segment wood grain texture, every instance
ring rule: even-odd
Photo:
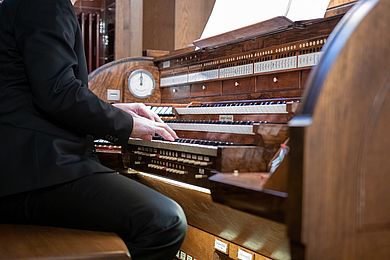
[[[288,242],[286,238],[286,230],[285,225],[239,211],[211,201],[211,195],[183,187],[176,186],[141,175],[139,180],[178,202],[185,211],[189,225],[200,229],[219,237],[232,242],[238,245],[243,245],[248,249],[268,257],[275,259],[289,259],[289,253]]]
[[[191,84],[191,97],[199,97],[216,96],[220,96],[222,92],[222,82],[220,81],[215,81],[213,82],[203,83],[195,84]]]
[[[189,225],[185,239],[180,249],[186,253],[186,254],[191,256],[196,259],[213,259],[214,255],[214,246],[215,236],[199,229]]]
[[[115,60],[127,57],[138,57],[142,55],[142,35],[143,29],[142,25],[143,13],[143,0],[116,0],[115,29]]]
[[[160,103],[161,99],[161,96],[159,84],[159,74],[157,68],[153,64],[152,59],[148,58],[126,58],[128,59],[123,59],[109,63],[97,69],[89,75],[89,88],[100,98],[108,102],[113,102],[107,100],[107,89],[121,90],[121,97],[120,102],[130,102],[153,103]],[[128,89],[128,77],[131,73],[133,71],[140,68],[150,71],[154,77],[156,81],[155,89],[151,96],[145,99],[133,97]]]
[[[187,234],[181,248],[182,251],[191,256],[195,259],[216,260],[225,260],[238,259],[238,249],[244,250],[246,252],[253,254],[253,260],[264,260],[271,259],[256,253],[243,247],[237,245],[221,238],[213,235],[202,230],[192,226],[188,226]],[[215,249],[214,247],[214,243],[216,239],[226,244],[228,249],[226,254]]]
[[[269,219],[283,223],[286,204],[287,193],[279,191],[275,189],[268,189],[264,188],[264,185],[272,175],[267,172],[259,173],[247,173],[242,173],[235,174],[223,173],[218,173],[208,178],[214,183],[211,186],[211,192],[213,200],[236,209]],[[286,175],[286,172],[281,173]]]
[[[251,25],[234,30],[218,35],[203,39],[198,40],[193,43],[200,48],[209,48],[224,45],[241,41],[242,38],[253,38],[266,34],[274,33],[283,30],[287,29],[293,23],[285,17],[280,16]]]
[[[78,0],[74,5],[74,7],[77,14],[83,10],[92,10],[101,11],[103,5],[103,1],[101,0],[92,0],[94,1],[86,0]]]
[[[295,89],[300,87],[299,77],[302,72],[300,71],[294,71],[292,72],[276,73],[257,76],[256,81],[256,91],[259,92],[269,90],[277,91],[283,89]]]
[[[328,7],[328,9],[331,8],[343,5],[350,3],[356,2],[356,0],[330,0]]]
[[[38,226],[14,225],[0,225],[0,258],[3,259],[129,259],[127,248],[124,243],[116,234],[100,232],[50,227]]]
[[[176,0],[175,13],[175,49],[184,48],[191,44],[196,40],[199,39],[202,33],[210,15],[215,2],[215,0],[199,0],[195,1],[191,0]]]
[[[303,182],[302,243],[305,247],[304,255],[309,259],[387,259],[390,254],[390,213],[388,185],[390,178],[390,162],[387,155],[390,142],[388,131],[390,124],[390,80],[389,76],[390,64],[390,37],[387,31],[390,24],[390,1],[372,1],[359,2],[354,11],[338,32],[337,36],[330,42],[315,76],[309,86],[308,99],[304,102],[315,106],[303,106],[303,113],[312,118],[312,123],[298,133],[292,134],[290,138],[303,138],[303,162],[302,168]],[[316,90],[318,97],[311,95],[311,90]],[[322,85],[316,85],[320,78],[324,79]]]
[[[223,82],[222,89],[222,93],[223,95],[228,94],[236,94],[249,93],[253,93],[255,90],[255,77],[251,77],[247,78],[235,79],[228,80],[224,80]]]
[[[174,50],[175,38],[175,0],[143,0],[143,49],[173,50]]]

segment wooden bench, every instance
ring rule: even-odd
[[[113,233],[99,232],[80,230],[41,226],[13,225],[8,225],[2,224],[0,227],[0,259],[127,259],[131,259],[126,246],[119,236]]]

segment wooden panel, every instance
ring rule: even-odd
[[[143,0],[143,49],[174,50],[175,38],[175,0]]]
[[[302,70],[301,72],[300,87],[304,89],[305,89],[307,83],[311,70]]]
[[[287,72],[274,74],[270,74],[257,76],[256,83],[256,92],[260,92],[266,90],[270,90],[291,89],[298,89],[299,87],[299,71],[295,71],[291,72]]]
[[[161,88],[161,97],[164,99],[172,99],[172,100],[185,98],[189,98],[190,96],[190,86],[178,86],[176,87],[167,87]]]
[[[145,58],[128,58],[109,63],[97,69],[89,75],[89,88],[100,98],[108,102],[126,102],[159,103],[161,100],[161,95],[159,85],[159,79],[156,66],[155,68],[151,59]],[[156,86],[152,96],[146,99],[137,98],[131,95],[128,89],[127,80],[130,73],[134,70],[142,68],[150,71],[155,77],[156,81]],[[107,89],[116,90],[120,90],[121,96],[119,101],[111,101],[107,100]]]
[[[370,126],[370,129],[367,129],[364,142],[365,143],[361,153],[365,157],[361,163],[362,167],[360,179],[362,184],[360,187],[362,188],[360,196],[362,200],[359,205],[361,212],[360,229],[364,230],[377,229],[390,230],[390,203],[379,203],[382,201],[390,201],[390,194],[388,191],[388,182],[384,182],[384,175],[390,172],[390,169],[387,156],[379,156],[382,154],[386,154],[390,145],[390,139],[387,134],[390,128],[389,112],[390,110],[390,85],[388,81],[377,94],[379,95],[383,94],[377,102],[371,109],[372,115],[376,115],[367,122]],[[373,144],[382,144],[380,145],[371,145]]]
[[[356,2],[356,0],[330,0],[328,7],[329,8],[330,8],[346,4],[353,2]]]
[[[181,247],[182,251],[196,259],[213,259],[214,251],[214,245],[215,237],[212,235],[197,228],[193,227],[189,225],[185,239]]]
[[[117,235],[112,233],[96,232],[81,230],[39,226],[15,225],[0,225],[0,258],[3,259],[119,259],[129,259],[127,247],[124,243]]]
[[[150,102],[159,102],[160,100],[160,96],[159,77],[159,73],[158,69],[154,66],[150,65],[148,66],[143,64],[138,65],[134,64],[132,67],[127,69],[123,76],[124,77],[124,81],[122,90],[123,96],[123,102],[143,102],[141,103]],[[128,78],[131,73],[138,69],[144,69],[150,72],[155,80],[155,87],[151,97],[144,99],[137,98],[133,96],[129,90],[128,85]]]
[[[373,1],[359,1],[355,10],[337,33],[337,37],[328,44],[320,65],[316,70],[316,74],[310,84],[303,107],[301,117],[312,121],[299,132],[303,135],[303,166],[299,166],[299,161],[295,160],[296,165],[291,165],[293,176],[298,179],[303,178],[303,188],[297,192],[303,194],[302,236],[300,247],[306,250],[305,255],[307,259],[387,259],[390,254],[390,214],[388,184],[390,180],[390,162],[388,158],[390,105],[390,80],[389,76],[390,64],[390,36],[387,32],[390,24],[390,1]],[[294,154],[302,148],[290,149]],[[293,168],[301,168],[304,172],[296,172]],[[300,215],[299,207],[293,211]],[[289,194],[289,198],[295,196],[294,192]],[[296,234],[292,234],[292,238],[296,238]]]
[[[239,248],[244,251],[253,254],[253,260],[269,260],[270,258],[263,256],[252,251],[220,238],[189,225],[186,237],[182,245],[180,250],[193,257],[193,259],[206,260],[222,260],[239,259],[237,256]],[[227,254],[222,253],[214,248],[214,244],[216,239],[222,242],[227,244]]]
[[[336,0],[330,2],[327,10],[325,14],[325,17],[335,16],[340,14],[344,14],[350,10],[356,3],[358,1],[354,0]]]
[[[220,81],[216,81],[218,82],[213,82],[197,84],[192,84],[191,87],[191,97],[197,97],[212,96],[216,96],[221,95],[222,89],[222,82]]]
[[[142,55],[142,25],[143,9],[143,0],[116,0],[115,30],[115,60],[122,58],[133,56],[138,57]]]
[[[208,38],[202,39],[194,42],[194,44],[200,48],[209,48],[213,46],[217,46],[224,45],[228,43],[233,43],[241,40],[244,38],[253,38],[257,36],[279,31],[286,29],[293,24],[290,20],[285,17],[279,16],[271,19],[256,23],[257,24],[250,25],[218,35],[212,36]]]
[[[223,86],[222,90],[223,94],[234,94],[249,93],[253,93],[255,89],[255,80],[254,76],[249,78],[245,78],[228,80],[223,81]]]
[[[100,0],[92,0],[94,1],[86,0],[78,0],[74,5],[75,10],[77,13],[82,11],[83,10],[99,10],[101,9],[103,5],[102,2],[104,1]]]
[[[183,48],[186,47],[194,41],[200,38],[201,35],[210,15],[215,2],[215,0],[199,0],[195,1],[191,0],[176,0],[175,15],[175,49]]]
[[[145,176],[140,175],[140,181],[152,187],[158,191],[170,197],[179,203],[184,209],[189,224],[195,227],[232,242],[238,245],[242,245],[251,250],[274,259],[289,259],[289,252],[285,226],[282,224],[242,212],[214,202],[212,202],[210,195],[202,192],[177,185],[170,184]]]

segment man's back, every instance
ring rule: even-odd
[[[0,163],[0,196],[31,190],[72,180],[95,172],[112,172],[112,170],[101,165],[93,154],[93,137],[124,141],[128,139],[132,126],[131,116],[113,108],[100,100],[87,88],[87,71],[80,31],[70,0],[5,0],[0,6],[0,131],[1,138]]]

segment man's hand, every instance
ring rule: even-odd
[[[173,141],[178,138],[176,134],[167,124],[153,121],[143,117],[138,116],[134,116],[133,119],[134,124],[133,126],[133,130],[131,134],[131,137],[140,138],[146,140],[151,140],[154,134],[158,134],[159,135],[165,139],[171,141]]]
[[[114,106],[121,109],[126,112],[134,116],[135,115],[141,116],[151,120],[154,121],[162,123],[163,122],[159,116],[154,112],[147,108],[144,104],[140,103],[118,103],[112,105]]]
[[[146,140],[151,140],[154,134],[158,134],[166,140],[173,141],[178,138],[175,132],[166,124],[165,124],[157,114],[147,108],[144,104],[138,103],[119,103],[117,104],[112,104],[116,107],[132,115],[134,124],[132,132],[130,136],[136,138],[140,138]]]

